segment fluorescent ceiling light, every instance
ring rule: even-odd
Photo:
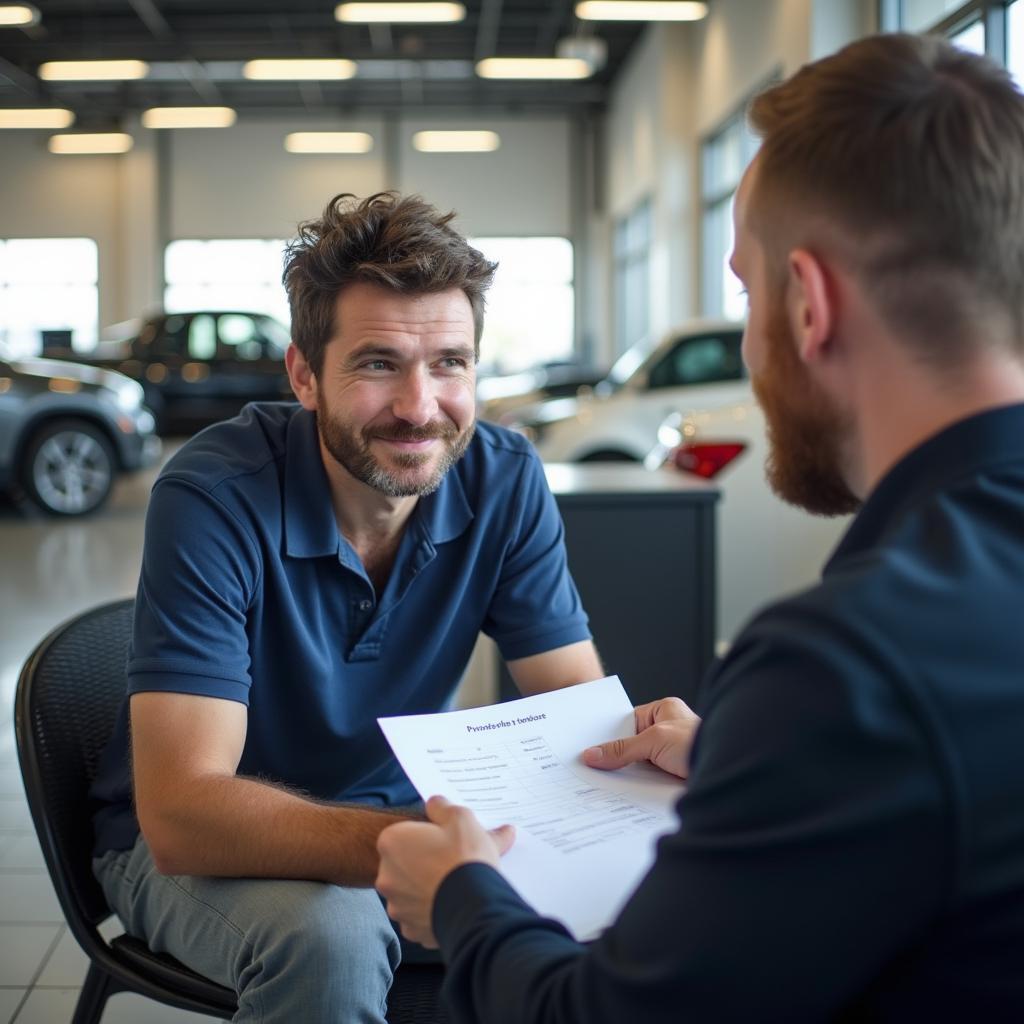
[[[124,133],[77,133],[64,135],[55,135],[50,138],[48,145],[49,151],[56,154],[119,154],[129,151],[133,145],[132,136]]]
[[[74,122],[75,116],[72,111],[61,108],[9,108],[0,110],[0,128],[20,128],[31,129],[36,128],[59,129],[67,128]]]
[[[580,79],[589,77],[592,72],[587,62],[577,58],[487,58],[476,63],[476,72],[480,77],[496,79]]]
[[[693,21],[703,19],[708,13],[707,3],[694,0],[583,0],[575,7],[575,15],[582,20],[611,21]]]
[[[40,19],[40,14],[37,8],[30,4],[0,4],[0,27],[14,27],[31,26],[37,24]]]
[[[413,147],[421,152],[493,152],[500,147],[500,137],[494,131],[453,131],[427,130],[414,133],[413,140]]]
[[[369,152],[373,147],[373,139],[371,135],[363,132],[295,132],[286,136],[284,145],[286,150],[293,153],[308,153],[360,154]]]
[[[356,74],[357,66],[354,61],[341,59],[258,59],[247,61],[243,67],[243,77],[253,80],[342,80],[351,78]]]
[[[49,81],[124,80],[144,79],[150,68],[146,62],[139,60],[88,60],[84,61],[54,61],[41,64],[37,72],[41,79]]]
[[[437,2],[353,2],[339,4],[335,10],[336,21],[350,23],[448,23],[463,21],[466,15],[465,6],[461,3]]]
[[[208,107],[156,107],[145,110],[142,115],[141,122],[144,127],[157,129],[172,128],[203,128],[228,127],[234,124],[237,118],[236,112],[232,108],[219,106]]]

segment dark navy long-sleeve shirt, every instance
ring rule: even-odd
[[[559,924],[538,917],[493,869],[477,864],[460,867],[443,882],[435,902],[433,924],[450,969],[445,991],[455,1024],[679,1022],[922,1021],[1024,1021],[1024,405],[986,412],[955,424],[910,453],[880,481],[825,569],[820,585],[774,606],[753,619],[709,677],[687,794],[679,801],[680,829],[660,842],[656,862],[613,926],[588,948],[576,944]]]

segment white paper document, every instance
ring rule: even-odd
[[[613,920],[653,861],[655,839],[678,826],[673,806],[683,791],[682,782],[650,765],[634,765],[610,773],[587,767],[581,759],[584,748],[636,733],[633,708],[617,676],[596,681],[484,708],[435,714],[382,718],[378,722],[404,770],[424,800],[435,794],[471,808],[487,828],[509,823],[516,826],[516,843],[500,862],[506,879],[542,914],[560,919],[579,940],[592,939]]]

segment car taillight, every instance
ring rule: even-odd
[[[746,449],[746,444],[741,442],[689,442],[681,445],[671,454],[670,461],[678,468],[706,479],[712,479]]]

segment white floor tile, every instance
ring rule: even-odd
[[[4,951],[0,961],[0,986],[28,987],[33,981],[44,959],[60,932],[60,926],[17,926],[0,924],[0,948]]]
[[[57,945],[46,962],[42,972],[34,984],[38,987],[74,987],[82,985],[88,968],[88,959],[69,930],[65,929]]]
[[[13,874],[0,874],[0,924],[19,923],[51,923],[59,925],[64,923],[63,915],[48,875]]]
[[[13,726],[0,728],[0,768],[17,768],[17,756]],[[13,715],[10,721],[13,722]]]
[[[100,1024],[212,1024],[215,1018],[176,1009],[132,993],[119,993],[109,999]],[[57,1024],[70,1020],[79,995],[79,988],[36,988],[31,991],[17,1018],[16,1024]]]
[[[26,991],[25,989],[0,988],[0,1024],[8,1024],[12,1019],[15,1011],[21,1003]]]
[[[16,1019],[16,1024],[57,1024],[71,1020],[80,990],[73,988],[66,989],[35,989],[30,992]]]
[[[33,830],[33,825],[27,802],[23,794],[16,796],[0,796],[0,829]]]
[[[102,1017],[102,1024],[210,1024],[214,1019],[205,1015],[197,1014],[167,1006],[133,993],[119,993],[111,998]]]
[[[5,797],[17,797],[24,798],[24,787],[22,781],[20,770],[16,767],[8,767],[0,768],[0,796]]]
[[[1,837],[6,840],[0,848],[0,875],[12,873],[46,874],[47,870],[41,849],[35,833],[31,831],[12,831]]]

